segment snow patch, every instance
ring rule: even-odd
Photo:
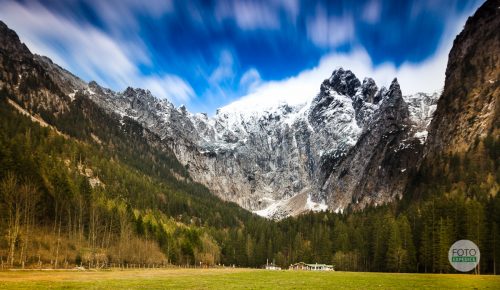
[[[418,139],[419,139],[421,144],[424,144],[426,140],[428,135],[428,131],[426,129],[425,131],[421,131],[416,133],[415,134],[414,136]]]
[[[69,99],[70,97],[70,99],[72,103],[75,99],[75,95],[78,90],[75,89],[73,92],[73,93],[68,94]]]

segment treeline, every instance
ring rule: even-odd
[[[299,261],[334,264],[337,270],[362,271],[424,272],[446,273],[452,271],[447,260],[448,249],[456,239],[471,239],[481,248],[480,273],[495,273],[499,258],[499,236],[500,210],[498,156],[500,149],[498,137],[490,136],[476,141],[473,149],[466,153],[440,157],[423,165],[419,175],[415,177],[404,199],[391,204],[354,212],[348,208],[344,214],[326,213],[311,213],[277,222],[269,221],[251,214],[232,203],[224,202],[214,196],[204,187],[191,181],[185,170],[166,149],[144,142],[144,132],[130,120],[121,125],[83,99],[74,101],[74,116],[61,116],[52,122],[73,138],[60,135],[51,129],[41,127],[15,111],[5,100],[5,93],[0,102],[0,262],[6,267],[70,267],[76,265],[99,267],[111,264],[166,264],[211,266],[217,264],[260,267],[269,259],[284,267]]]

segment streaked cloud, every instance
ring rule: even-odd
[[[381,17],[381,2],[378,0],[372,0],[365,4],[362,14],[362,19],[366,22],[372,24],[373,24],[379,21]]]
[[[315,94],[321,81],[340,65],[352,70],[359,76],[372,76],[381,84],[397,75],[404,91],[431,91],[443,83],[448,50],[458,30],[449,29],[461,24],[484,0],[420,0],[410,1],[372,0],[353,1],[301,0],[219,0],[207,1],[157,0],[143,1],[135,0],[111,1],[89,0],[53,1],[27,0],[18,2],[13,0],[0,0],[0,19],[16,31],[32,51],[45,55],[87,81],[94,80],[115,90],[122,90],[129,86],[147,88],[158,97],[167,98],[177,105],[184,103],[192,111],[213,113],[217,108],[244,97],[262,95],[267,101],[287,95],[308,98]]]
[[[145,46],[133,41],[121,41],[112,37],[93,26],[88,24],[82,24],[61,15],[54,14],[45,7],[35,2],[24,5],[13,2],[4,2],[0,11],[0,19],[6,21],[8,25],[19,33],[30,49],[36,53],[48,56],[59,64],[87,80],[94,80],[102,85],[122,90],[128,86],[142,87],[151,91],[160,98],[167,98],[175,102],[186,102],[196,94],[190,85],[179,77],[171,74],[153,74],[148,76],[142,75],[138,68],[141,65],[150,65],[149,54]]]
[[[354,21],[350,15],[340,17],[334,16],[328,16],[322,8],[319,8],[316,14],[308,20],[307,33],[313,43],[321,47],[332,47],[334,48],[353,40],[355,36],[355,32]]]
[[[214,83],[219,83],[229,79],[229,81],[233,79],[235,74],[234,69],[234,60],[231,52],[227,50],[220,51],[219,61],[218,65],[210,75],[209,80]]]
[[[295,105],[310,102],[319,91],[321,81],[329,77],[334,69],[341,67],[351,70],[361,81],[366,77],[370,77],[374,79],[379,87],[383,86],[388,87],[394,78],[398,78],[404,96],[420,92],[432,93],[441,91],[444,85],[445,71],[448,57],[455,35],[459,33],[466,21],[465,17],[457,17],[456,21],[450,21],[446,28],[446,33],[435,53],[424,61],[417,63],[406,62],[397,68],[393,63],[387,62],[375,65],[369,54],[362,47],[358,47],[347,53],[331,53],[324,56],[314,68],[305,70],[294,76],[283,80],[275,81],[261,82],[248,94],[228,105],[223,109],[247,111],[261,110],[284,103]]]
[[[281,0],[259,1],[244,0],[240,1],[232,1],[220,0],[216,2],[215,11],[215,16],[220,22],[229,19],[235,21],[239,28],[246,30],[263,29],[279,29],[281,26],[281,12],[285,13],[290,19],[294,19],[298,15],[299,9],[299,2],[296,0]]]
[[[143,87],[147,88],[151,91],[153,95],[160,96],[169,100],[173,100],[177,103],[183,104],[189,102],[191,98],[195,97],[195,93],[192,87],[184,80],[175,75],[165,75],[160,77],[155,76],[149,77],[140,78],[137,82],[139,84],[138,87]]]
[[[242,76],[239,83],[240,84],[240,88],[247,92],[252,92],[261,84],[262,80],[259,72],[254,68],[251,68],[245,72]]]

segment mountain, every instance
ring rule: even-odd
[[[220,262],[249,265],[246,259],[232,257],[226,253],[234,252],[237,232],[256,238],[266,236],[259,234],[250,224],[260,226],[267,221],[252,214],[233,203],[223,201],[213,195],[202,185],[192,181],[184,166],[180,164],[171,151],[156,135],[132,119],[107,112],[83,94],[82,90],[91,90],[93,84],[86,83],[44,57],[33,55],[12,30],[0,21],[0,257],[5,267],[47,267],[58,268],[84,264],[88,267],[100,267],[112,263],[124,265],[144,263],[167,264],[192,264],[202,262],[210,266]]]
[[[57,104],[50,104],[52,99],[37,91],[37,97],[24,94],[24,99],[19,99],[28,109],[42,115],[42,119],[53,118],[46,110],[56,114],[65,113],[77,97],[92,101],[107,112],[123,119],[131,119],[158,138],[165,150],[171,151],[195,181],[205,185],[220,198],[237,203],[244,208],[266,217],[281,218],[311,210],[343,210],[352,204],[358,209],[370,204],[382,204],[402,195],[408,177],[413,171],[420,157],[427,127],[439,95],[418,94],[403,97],[396,79],[389,89],[378,87],[373,79],[367,78],[361,83],[351,71],[338,68],[320,85],[318,95],[305,103],[293,106],[285,104],[260,110],[254,110],[231,105],[221,108],[212,119],[203,114],[191,114],[183,106],[176,108],[167,100],[160,100],[144,89],[128,88],[122,92],[115,92],[92,82],[87,84],[44,57],[35,56],[30,61],[50,83],[45,87],[58,87]],[[12,73],[12,82],[25,85],[21,72]],[[30,53],[24,46],[13,49],[25,55]],[[25,88],[15,88],[23,95]],[[6,70],[15,72],[15,67]],[[36,75],[35,82],[41,77]]]
[[[354,200],[359,208],[371,203],[385,203],[402,194],[407,177],[412,171],[421,151],[421,141],[425,141],[425,133],[438,95],[419,94],[403,98],[396,80],[389,89],[378,88],[373,79],[366,78],[362,84],[351,71],[340,68],[321,84],[318,96],[303,104],[292,106],[285,104],[260,111],[244,110],[230,106],[220,109],[215,117],[209,118],[203,114],[192,114],[184,107],[176,108],[167,100],[157,99],[146,90],[129,88],[122,92],[116,92],[102,87],[94,82],[86,83],[54,64],[48,58],[36,56],[30,61],[49,78],[60,90],[57,104],[49,104],[50,100],[32,97],[17,101],[28,102],[37,99],[37,104],[24,103],[26,107],[43,115],[47,109],[62,113],[66,112],[74,98],[82,96],[91,100],[109,113],[133,120],[158,137],[162,142],[188,170],[193,180],[203,184],[222,199],[235,202],[245,208],[267,217],[280,218],[290,215],[296,215],[307,210],[343,210]],[[347,169],[353,161],[358,168],[351,170],[356,178],[351,178]],[[363,152],[380,152],[380,156],[365,156]],[[12,78],[19,76],[23,85],[22,74],[13,73]],[[399,160],[397,164],[389,161],[392,157]],[[17,49],[28,53],[24,47]],[[359,184],[359,180],[364,180],[365,184]],[[22,93],[24,88],[17,88]]]
[[[218,114],[211,119],[204,114],[191,114],[183,106],[176,108],[167,100],[157,99],[146,90],[129,88],[122,92],[117,93],[91,82],[83,89],[75,89],[74,94],[85,96],[110,113],[134,120],[158,136],[188,170],[194,181],[204,184],[215,194],[225,200],[232,201],[247,209],[267,217],[280,218],[310,210],[341,209],[346,208],[352,199],[352,192],[338,194],[338,189],[325,186],[326,179],[333,171],[332,159],[354,147],[362,134],[367,135],[383,118],[392,119],[391,115],[383,117],[387,107],[393,107],[392,93],[398,101],[393,111],[401,112],[407,118],[395,120],[396,126],[404,127],[405,134],[392,149],[403,148],[419,152],[425,136],[421,134],[426,130],[437,96],[421,94],[407,97],[409,104],[404,101],[396,81],[390,89],[378,89],[373,79],[365,79],[362,85],[351,71],[340,69],[334,71],[331,77],[322,84],[318,96],[303,104],[294,106],[284,104],[261,111],[243,110],[229,106],[218,110]],[[376,188],[364,189],[357,198],[367,196],[363,202],[363,206],[374,200],[371,196],[377,197],[375,202],[382,203],[392,200],[394,196],[401,195],[404,185],[385,189]],[[400,174],[390,173],[394,180],[399,179],[401,185],[415,163],[409,160],[395,169]],[[388,125],[375,133],[380,137],[391,130]],[[394,164],[378,163],[374,166],[383,166],[383,171]],[[370,174],[358,176],[367,180]],[[342,196],[340,200],[331,197],[332,195]],[[358,181],[352,180],[351,185]]]
[[[499,189],[498,171],[500,146],[499,118],[500,106],[500,61],[498,57],[500,48],[500,36],[498,32],[500,25],[500,1],[486,1],[473,16],[468,19],[463,31],[457,36],[450,52],[446,71],[445,86],[429,128],[428,139],[419,170],[408,187],[408,196],[418,198],[425,196],[432,196],[434,188],[444,188],[448,191],[471,196],[481,196],[485,198],[496,195]]]
[[[449,60],[446,71],[445,87],[429,131],[429,143],[427,147],[429,158],[440,154],[454,152],[464,152],[470,150],[476,138],[484,138],[488,135],[499,136],[500,86],[500,36],[497,30],[500,26],[499,9],[499,1],[487,1],[474,15],[468,19],[465,28],[456,38],[452,49],[449,55]]]

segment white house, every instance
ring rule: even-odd
[[[298,262],[300,263],[297,263],[290,265],[289,270],[300,270],[319,271],[334,271],[334,267],[333,265],[321,264],[307,264],[303,262]]]
[[[277,266],[276,266],[274,262],[270,263],[267,261],[265,266],[263,267],[267,270],[281,270],[281,267]]]

